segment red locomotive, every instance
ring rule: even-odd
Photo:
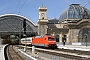
[[[32,45],[39,46],[48,47],[46,48],[50,47],[53,47],[54,49],[57,45],[56,44],[56,40],[54,36],[46,35],[42,36],[38,36],[34,37],[32,41]]]
[[[37,46],[39,46],[49,48],[49,47],[52,48],[56,48],[57,47],[56,42],[55,36],[47,35],[43,35],[45,36],[37,36],[32,38],[32,42],[30,41],[32,45]],[[28,40],[23,40],[26,41]],[[26,44],[27,44],[27,43],[26,42]]]

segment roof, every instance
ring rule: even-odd
[[[36,26],[32,21],[25,17],[17,14],[3,14],[5,15],[1,15],[0,18],[0,32],[23,32],[24,28],[23,25],[23,21],[25,18],[26,22],[26,31],[29,32],[37,32],[37,30]]]
[[[81,4],[72,4],[65,10],[64,10],[60,16],[60,19],[59,20],[72,19],[77,19],[90,18],[90,11],[86,8],[82,6],[79,5]]]
[[[47,23],[53,23],[51,24],[59,23],[59,20],[55,18],[47,20],[50,21]]]

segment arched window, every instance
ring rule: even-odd
[[[56,35],[56,42],[59,42],[59,35]]]
[[[86,28],[85,28],[81,30],[80,31],[78,37],[78,42],[87,42],[85,41],[90,42],[90,29]]]
[[[41,18],[44,19],[44,17]]]

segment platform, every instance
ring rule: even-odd
[[[5,60],[4,53],[4,47],[7,45],[0,45],[0,60]]]
[[[60,44],[56,45],[59,47],[57,48],[66,49],[75,50],[86,51],[90,51],[90,46],[86,46],[76,45],[58,45]]]
[[[90,46],[86,46],[76,45],[62,45],[58,44],[58,46],[57,44],[58,48],[62,49],[66,49],[75,50],[86,51],[90,51]],[[5,60],[4,55],[4,47],[7,45],[0,45],[0,60]]]

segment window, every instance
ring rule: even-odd
[[[43,16],[44,16],[44,13],[40,14]]]
[[[55,40],[55,38],[49,37],[48,36],[48,40]]]
[[[44,17],[41,18],[44,19]]]

